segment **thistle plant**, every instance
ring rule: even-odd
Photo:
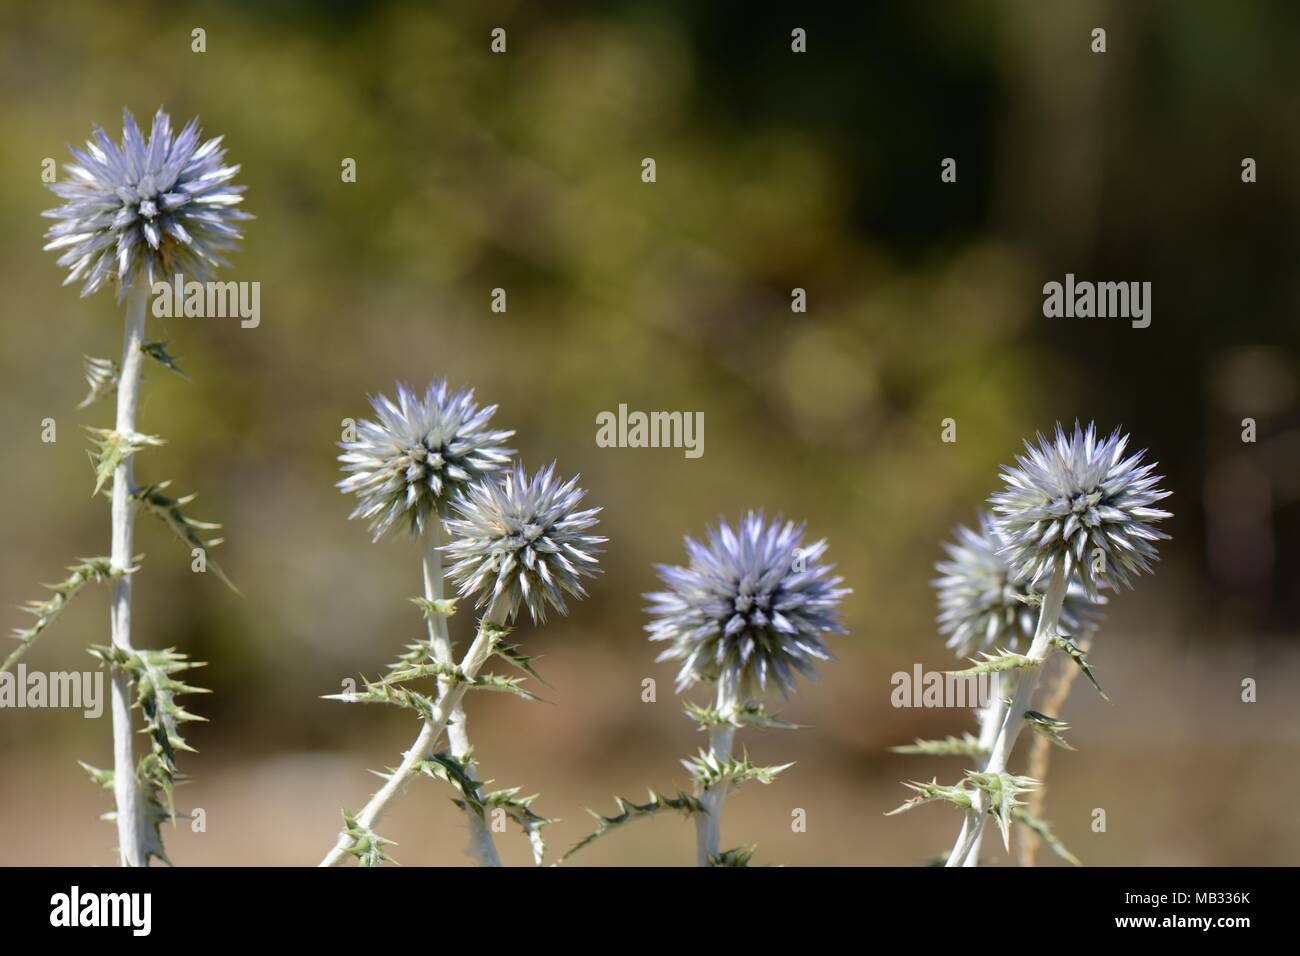
[[[984,710],[980,738],[966,738],[967,750],[952,749],[982,764],[956,785],[908,783],[918,794],[894,813],[933,800],[945,800],[963,808],[963,825],[946,863],[950,866],[976,865],[985,821],[993,814],[1009,850],[1011,822],[1020,821],[1065,857],[1072,858],[1021,798],[1041,790],[1041,780],[1008,772],[1008,763],[1021,729],[1027,726],[1054,744],[1065,746],[1066,722],[1032,708],[1041,671],[1054,650],[1063,652],[1100,690],[1084,651],[1098,620],[1099,588],[1128,586],[1158,558],[1154,542],[1169,537],[1154,525],[1172,515],[1154,506],[1170,494],[1160,489],[1154,463],[1143,464],[1144,452],[1125,456],[1128,440],[1118,429],[1105,439],[1077,424],[1070,433],[1058,425],[1051,441],[1040,434],[1001,476],[1006,488],[990,497],[994,518],[982,521],[983,535],[963,534],[940,568],[941,627],[953,636],[979,634],[1006,644],[959,674],[1008,674],[1014,682],[1007,699],[1000,699]],[[978,581],[1008,580],[1012,589],[999,605]],[[1031,636],[1012,600],[1038,609]],[[990,576],[990,555],[1005,561],[1003,577]],[[937,752],[920,741],[910,752]],[[1027,641],[1024,654],[1013,649]],[[960,637],[955,644],[969,650]]]
[[[452,785],[471,825],[471,854],[481,865],[500,865],[485,818],[489,812],[501,812],[522,829],[540,866],[546,848],[540,829],[551,821],[531,809],[536,795],[520,796],[518,787],[485,792],[472,759],[462,701],[470,689],[506,692],[534,700],[519,678],[481,672],[495,656],[534,677],[533,659],[505,640],[522,609],[537,624],[544,623],[547,607],[567,615],[566,597],[585,597],[583,580],[600,572],[597,557],[606,538],[592,534],[600,508],[579,508],[585,494],[575,478],[559,481],[553,464],[529,477],[520,464],[505,468],[511,452],[500,444],[513,433],[485,429],[495,407],[477,410],[469,392],[448,396],[445,386],[436,386],[420,402],[403,389],[397,403],[375,400],[381,423],[365,423],[340,459],[349,475],[339,486],[361,496],[354,517],[367,517],[378,534],[401,527],[413,534],[447,535],[448,542],[427,548],[424,567],[425,597],[415,599],[429,621],[429,641],[413,644],[379,681],[365,683],[362,691],[331,696],[351,702],[383,702],[414,710],[421,722],[419,734],[397,769],[382,775],[386,782],[357,815],[344,810],[344,828],[321,866],[339,865],[351,855],[363,866],[389,862],[388,842],[372,829],[383,813],[414,775],[430,776]],[[458,603],[472,598],[482,611],[475,638],[459,662],[455,661],[446,623]],[[443,554],[449,562],[446,573],[458,590],[454,600],[443,597]],[[422,678],[434,681],[436,696],[414,689]],[[435,749],[446,730],[450,749]]]
[[[91,390],[79,407],[116,395],[116,421],[113,429],[90,428],[96,495],[111,483],[112,542],[110,556],[82,559],[67,580],[51,587],[54,596],[27,608],[38,617],[34,627],[18,631],[19,648],[0,665],[0,671],[12,665],[87,581],[112,582],[111,643],[90,649],[112,672],[113,771],[86,766],[93,780],[113,790],[121,864],[141,867],[154,858],[167,862],[158,826],[177,815],[171,795],[177,777],[176,752],[189,749],[178,727],[197,718],[175,702],[176,695],[199,691],[172,676],[201,665],[172,650],[148,651],[132,647],[131,588],[138,561],[133,555],[134,514],[139,505],[160,517],[188,546],[208,551],[221,541],[203,537],[220,526],[191,519],[182,509],[194,498],[170,499],[160,493],[166,482],[140,487],[134,481],[134,456],[145,448],[163,445],[163,439],[135,430],[142,369],[147,359],[179,372],[164,343],[145,339],[146,312],[153,283],[181,272],[200,279],[208,278],[241,237],[238,223],[252,217],[236,209],[244,187],[231,184],[240,167],[226,165],[220,137],[204,141],[196,120],[173,136],[169,115],[159,109],[146,139],[129,111],[124,111],[122,142],[118,145],[96,124],[84,151],[69,147],[75,161],[64,166],[68,178],[49,186],[64,204],[43,214],[56,221],[46,233],[46,250],[59,251],[58,265],[69,270],[64,284],[82,282],[82,298],[110,285],[127,310],[121,362],[87,356],[86,375]],[[131,710],[142,711],[151,751],[135,762]]]
[[[1001,553],[1002,545],[992,513],[980,511],[975,528],[959,526],[952,541],[942,545],[947,557],[934,566],[939,575],[932,583],[937,592],[939,630],[947,639],[947,646],[962,658],[977,651],[986,654],[986,660],[1010,659],[1010,655],[987,655],[989,648],[1018,653],[1031,644],[1044,594],[1015,573]],[[1016,687],[1016,669],[989,672],[993,690],[978,714],[978,735],[951,736],[943,740],[916,740],[912,744],[891,748],[897,753],[933,756],[961,756],[974,759],[988,758]],[[1091,600],[1078,582],[1071,582],[1062,603],[1058,631],[1082,643],[1097,625],[1104,596]],[[1073,857],[1027,804],[1012,815],[1015,822],[1045,839],[1059,854],[1073,861]],[[980,840],[976,840],[965,865],[975,866],[978,859]],[[1030,800],[1042,804],[1042,776]],[[907,785],[914,789],[937,786],[937,781],[929,785],[916,782]],[[905,803],[896,814],[925,800]],[[1041,742],[1051,742],[1044,734]]]
[[[684,701],[685,712],[708,736],[708,747],[683,763],[694,783],[694,793],[665,796],[652,790],[645,805],[618,799],[619,813],[611,818],[596,813],[597,830],[565,854],[566,858],[621,823],[665,811],[682,812],[696,821],[698,866],[746,865],[754,848],[720,849],[721,815],[726,795],[748,780],[767,784],[791,765],[755,766],[743,750],[739,758],[733,754],[736,730],[746,727],[795,729],[794,725],[768,714],[764,699],[772,689],[786,696],[794,689],[796,675],[814,678],[816,663],[830,658],[823,639],[827,633],[844,633],[836,608],[849,591],[824,560],[826,540],[803,546],[804,526],[777,519],[769,524],[761,513],[749,512],[734,530],[725,520],[709,530],[707,543],[685,538],[689,565],[657,567],[667,590],[649,594],[650,640],[667,644],[657,660],[681,662],[676,687],[680,695],[701,682],[716,687],[712,707]]]
[[[445,597],[441,549],[444,523],[452,499],[472,482],[499,471],[509,463],[513,451],[503,445],[514,432],[488,428],[497,406],[479,407],[471,390],[449,392],[446,382],[433,382],[422,396],[399,384],[396,403],[383,395],[370,400],[377,419],[358,422],[355,440],[342,442],[339,459],[347,476],[337,484],[341,491],[359,498],[351,517],[368,521],[375,542],[387,534],[402,534],[421,543],[422,598],[415,599],[425,616],[428,639],[426,650],[430,661],[450,669],[455,665],[447,621],[451,608]],[[450,715],[448,729],[451,757],[462,762],[466,779],[477,780],[464,710],[457,706]],[[470,853],[481,865],[500,865],[491,833],[479,815],[469,813]],[[449,692],[453,678],[444,676],[438,680],[440,695]],[[403,667],[416,662],[401,661]]]

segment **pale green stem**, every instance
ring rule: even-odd
[[[363,828],[372,828],[394,799],[400,794],[411,777],[417,773],[419,763],[432,755],[434,746],[447,724],[449,717],[459,705],[468,688],[467,682],[460,681],[437,700],[430,716],[424,719],[422,728],[412,747],[407,751],[399,768],[393,772],[356,817],[357,824]],[[506,622],[510,603],[503,599],[492,603],[482,619],[475,639],[458,666],[467,680],[472,680],[491,656],[495,648],[494,631]],[[333,849],[324,857],[319,866],[335,866],[345,861],[351,838],[342,830]]]
[[[723,780],[718,786],[702,789],[700,800],[705,812],[695,816],[697,832],[697,865],[703,867],[711,866],[713,859],[718,857],[721,831],[721,814],[729,783]],[[735,683],[726,673],[718,682],[716,705],[717,719],[722,722],[711,727],[709,734],[709,750],[720,764],[729,759],[732,751],[736,727],[729,722],[734,716],[737,704]]]
[[[121,865],[126,866],[146,866],[148,861],[146,848],[147,830],[143,801],[136,775],[131,708],[133,695],[129,677],[122,668],[113,668],[111,713],[114,748],[114,782],[115,814]],[[150,290],[142,276],[137,278],[127,298],[123,352],[117,394],[115,431],[120,435],[134,434],[140,386],[145,322]],[[132,564],[134,503],[133,495],[133,459],[128,455],[114,470],[111,509],[112,526],[111,567],[124,572]],[[129,653],[133,651],[131,636],[132,575],[122,573],[113,579],[111,601],[111,638],[113,644]]]
[[[986,773],[1005,774],[1008,760],[1025,721],[1024,714],[1029,709],[1042,667],[1051,649],[1051,639],[1056,633],[1061,610],[1067,587],[1067,580],[1063,562],[1059,562],[1054,570],[1042,604],[1035,636],[1027,654],[1033,665],[1022,669],[1015,693],[984,769]],[[964,865],[974,845],[979,839],[986,821],[988,804],[980,790],[973,799],[974,807],[969,812],[946,865],[951,867]]]
[[[436,515],[431,524],[431,540],[424,552],[422,564],[425,598],[429,601],[442,601],[444,597],[444,580],[441,555],[439,549],[442,527],[442,518]],[[470,834],[469,854],[480,866],[500,866],[501,862],[491,833],[485,821],[468,809],[465,814]],[[470,755],[472,750],[468,734],[464,705],[458,705],[451,712],[448,720],[447,733],[450,749],[453,756],[464,762],[467,775],[476,783],[480,782]],[[453,650],[448,632],[447,618],[441,614],[431,612],[426,615],[432,654],[435,660],[444,664],[454,664]],[[446,696],[454,686],[454,680],[443,678],[439,680],[440,697]]]
[[[993,684],[990,697],[980,715],[980,724],[979,745],[982,753],[991,751],[1005,718],[1009,703],[1008,696],[1002,693],[1004,675],[995,673],[992,676]],[[963,865],[967,867],[977,867],[983,836],[983,830],[972,836],[970,849]],[[1014,694],[1014,680],[1010,690]],[[963,827],[968,825],[964,820]]]

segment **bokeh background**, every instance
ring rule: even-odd
[[[1078,752],[1054,755],[1045,816],[1087,864],[1300,864],[1294,794],[1300,785],[1300,594],[1300,415],[1296,356],[1300,247],[1300,8],[1280,2],[878,4],[825,6],[678,3],[4,3],[0,11],[0,285],[3,289],[0,601],[10,619],[74,558],[108,551],[108,507],[92,496],[81,425],[112,422],[107,403],[79,412],[82,355],[119,355],[122,317],[109,292],[81,301],[40,246],[52,197],[39,181],[42,161],[87,138],[93,120],[117,133],[124,104],[145,117],[160,105],[225,137],[256,219],[225,278],[262,283],[262,323],[151,319],[150,337],[167,339],[193,382],[150,368],[140,426],[170,442],[137,458],[137,476],[200,492],[195,515],[224,522],[228,541],[216,555],[244,595],[190,572],[187,552],[147,516],[137,528],[136,641],[208,660],[192,743],[178,805],[205,809],[208,830],[167,833],[177,864],[314,864],[334,839],[340,806],[358,807],[416,732],[406,713],[321,700],[347,676],[373,675],[420,633],[418,550],[403,541],[374,545],[333,486],[341,419],[367,413],[366,394],[445,377],[496,404],[526,463],[581,473],[610,540],[602,577],[568,618],[518,632],[548,681],[543,705],[489,694],[471,699],[471,728],[485,776],[539,794],[553,847],[567,846],[589,829],[583,808],[688,783],[678,761],[700,745],[642,631],[653,562],[681,560],[683,535],[752,506],[807,521],[854,590],[824,676],[776,708],[808,729],[741,735],[755,760],[797,763],[771,787],[751,785],[727,802],[724,844],[758,843],[756,863],[917,864],[951,845],[959,815],[939,805],[887,820],[907,778],[955,778],[963,762],[891,755],[890,745],[971,728],[969,712],[891,708],[891,673],[953,665],[933,622],[932,565],[955,524],[970,522],[1024,436],[1076,418],[1125,427],[1162,464],[1175,514],[1157,573],[1112,602],[1093,659],[1112,704],[1079,681],[1064,711]],[[0,863],[112,864],[115,833],[95,816],[109,805],[75,763],[109,764],[109,724],[64,711],[0,712]],[[441,784],[420,780],[381,827],[401,863],[463,865],[464,825]],[[1153,324],[1042,318],[1041,286],[1064,276],[1153,282]],[[705,454],[595,447],[595,416],[618,407],[704,412]],[[83,594],[25,659],[40,670],[87,669],[86,644],[108,641],[107,587]],[[677,817],[640,823],[592,847],[574,863],[690,863],[693,828]],[[499,841],[508,862],[526,862],[526,844],[513,832]],[[492,28],[507,28],[508,54],[488,53]],[[958,160],[958,183],[939,183],[942,158]],[[1092,27],[1108,29],[1106,54],[1089,52]],[[807,289],[808,313],[790,313],[791,288]],[[808,53],[790,53],[792,28],[807,29]],[[1258,703],[1240,702],[1242,678],[1258,680]],[[1243,185],[1240,162],[1255,157],[1260,182]],[[508,290],[508,313],[488,309],[494,287]],[[658,182],[640,182],[641,158],[656,159]],[[358,182],[341,183],[342,158],[356,158]],[[1242,418],[1257,419],[1258,442],[1242,444]],[[57,419],[58,442],[39,441],[44,417]],[[641,702],[643,678],[658,680],[658,702]],[[190,52],[193,28],[206,29],[207,53]],[[940,420],[952,417],[959,440],[941,443]],[[807,810],[807,833],[791,832],[792,809]],[[1096,807],[1108,811],[1107,833],[1088,828]]]

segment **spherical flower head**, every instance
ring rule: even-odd
[[[652,622],[646,626],[651,640],[669,643],[658,659],[682,661],[677,682],[679,692],[701,681],[723,681],[735,688],[740,703],[758,699],[772,683],[786,695],[794,688],[795,673],[815,677],[815,662],[830,659],[822,635],[846,632],[837,619],[837,605],[849,591],[838,587],[843,578],[831,576],[833,565],[821,562],[827,546],[823,539],[805,547],[802,543],[804,527],[778,518],[768,525],[762,513],[749,512],[734,531],[724,519],[708,531],[707,544],[686,537],[689,567],[658,565],[659,576],[670,590],[647,594]]]
[[[453,540],[442,548],[453,562],[447,571],[462,597],[478,593],[477,607],[505,604],[511,621],[523,604],[536,624],[544,621],[547,605],[567,615],[565,596],[585,597],[582,579],[599,573],[597,554],[606,538],[588,533],[598,522],[600,508],[578,509],[587,492],[577,487],[577,476],[563,482],[556,479],[554,463],[529,477],[519,463],[502,476],[475,483],[456,497],[451,506],[455,516],[445,524]]]
[[[240,166],[226,166],[220,136],[202,143],[196,119],[173,138],[169,115],[158,109],[147,143],[129,110],[124,110],[122,144],[115,144],[97,124],[84,152],[68,147],[77,162],[64,165],[70,179],[49,186],[66,203],[42,214],[59,221],[46,232],[46,250],[64,250],[57,263],[69,270],[65,285],[84,279],[81,296],[87,296],[113,280],[117,281],[119,302],[136,282],[152,283],[183,273],[187,278],[206,282],[225,261],[220,253],[233,249],[242,236],[236,224],[253,217],[235,208],[242,200],[243,186],[231,184]]]
[[[385,396],[372,396],[370,401],[379,421],[363,420],[356,425],[356,440],[338,443],[345,452],[338,457],[347,476],[336,485],[344,494],[355,493],[360,501],[350,517],[368,520],[375,541],[390,531],[407,531],[412,538],[424,534],[430,516],[445,513],[453,497],[468,485],[507,466],[514,451],[502,445],[514,432],[487,428],[497,406],[480,407],[473,401],[473,390],[450,392],[445,381],[431,384],[422,398],[404,385],[398,385],[396,404]]]
[[[1037,447],[1026,441],[1027,455],[1017,456],[1017,467],[1005,467],[1001,477],[1008,487],[990,498],[1004,555],[1016,573],[1034,584],[1061,566],[1067,575],[1076,574],[1089,595],[1096,595],[1098,583],[1131,586],[1131,577],[1148,571],[1158,556],[1153,542],[1169,537],[1153,526],[1171,514],[1151,506],[1170,495],[1156,486],[1162,479],[1153,473],[1156,463],[1141,464],[1146,451],[1124,457],[1129,438],[1117,430],[1100,442],[1091,423],[1084,431],[1077,423],[1069,435],[1058,425],[1052,442],[1039,433]]]
[[[943,545],[948,557],[934,566],[941,576],[932,582],[937,590],[940,632],[948,637],[947,646],[964,658],[977,649],[997,648],[1016,649],[1029,646],[1035,633],[1039,613],[1035,599],[1043,594],[1013,573],[1001,551],[1003,543],[997,534],[992,515],[981,510],[976,530],[961,525],[956,532],[956,540]],[[1091,601],[1079,581],[1071,579],[1063,603],[1057,630],[1063,636],[1075,639],[1083,636],[1097,625],[1104,596]]]

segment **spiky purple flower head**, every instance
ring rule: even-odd
[[[356,440],[340,442],[342,470],[348,475],[336,485],[344,493],[355,493],[360,501],[350,517],[368,520],[375,540],[392,530],[407,530],[413,538],[423,534],[430,516],[444,512],[454,497],[472,483],[507,466],[514,451],[502,445],[515,432],[487,428],[497,406],[478,407],[472,390],[450,391],[445,381],[431,384],[422,397],[404,385],[398,385],[397,403],[384,396],[372,396],[370,400],[378,421],[364,420],[356,424]]]
[[[582,579],[599,573],[597,554],[607,538],[588,533],[598,523],[600,508],[578,509],[586,492],[577,486],[577,475],[561,483],[552,464],[529,477],[519,463],[502,476],[485,478],[458,494],[450,505],[456,516],[445,523],[453,541],[442,547],[452,563],[447,572],[462,596],[478,594],[478,608],[506,601],[509,619],[515,618],[521,605],[526,606],[534,622],[544,621],[547,605],[567,615],[565,596],[585,597]]]
[[[59,221],[46,232],[46,250],[64,250],[57,263],[69,270],[65,285],[84,279],[81,295],[86,297],[114,279],[118,285],[118,302],[138,280],[152,286],[153,282],[183,273],[187,278],[206,282],[226,261],[220,253],[233,249],[242,236],[236,224],[254,217],[235,208],[242,200],[243,186],[230,183],[241,167],[225,165],[220,136],[201,143],[201,130],[193,119],[173,138],[170,117],[160,108],[155,116],[147,143],[129,110],[124,110],[122,144],[115,144],[101,127],[94,124],[85,152],[69,147],[76,162],[64,165],[69,178],[49,186],[65,203],[42,214]]]
[[[793,688],[796,673],[813,678],[816,662],[830,658],[822,635],[846,632],[837,617],[837,606],[849,590],[838,587],[843,578],[830,575],[834,565],[821,562],[827,547],[825,539],[803,546],[804,526],[776,519],[769,525],[760,511],[746,514],[734,531],[724,519],[708,531],[707,543],[685,538],[689,562],[687,567],[660,565],[656,568],[669,590],[647,594],[652,622],[646,626],[652,640],[670,644],[657,659],[682,661],[677,683],[680,691],[700,681],[715,681],[725,677],[736,689],[742,702],[758,698],[771,683],[787,695]]]
[[[1043,594],[1015,575],[1000,551],[1004,545],[996,531],[992,514],[981,510],[976,529],[960,525],[953,541],[943,545],[948,558],[934,565],[941,576],[932,582],[936,589],[940,613],[938,618],[940,633],[948,636],[947,645],[963,658],[975,650],[993,647],[1015,650],[1031,644],[1039,614],[1035,599]],[[1079,639],[1094,628],[1100,616],[1098,605],[1106,602],[1102,595],[1091,601],[1079,581],[1070,580],[1056,630],[1065,638]]]
[[[1152,506],[1171,494],[1157,487],[1162,478],[1153,473],[1157,463],[1142,464],[1145,451],[1125,457],[1129,438],[1117,429],[1107,438],[1099,441],[1092,423],[1084,431],[1077,422],[1069,435],[1059,424],[1050,443],[1040,432],[1036,446],[1026,441],[1026,455],[1017,456],[1017,467],[1005,467],[1001,476],[1008,488],[991,496],[997,532],[1004,543],[1002,551],[1012,569],[1032,585],[1062,566],[1067,576],[1075,573],[1089,595],[1096,595],[1098,583],[1131,587],[1131,578],[1149,570],[1158,556],[1153,542],[1169,537],[1153,526],[1172,514]]]

